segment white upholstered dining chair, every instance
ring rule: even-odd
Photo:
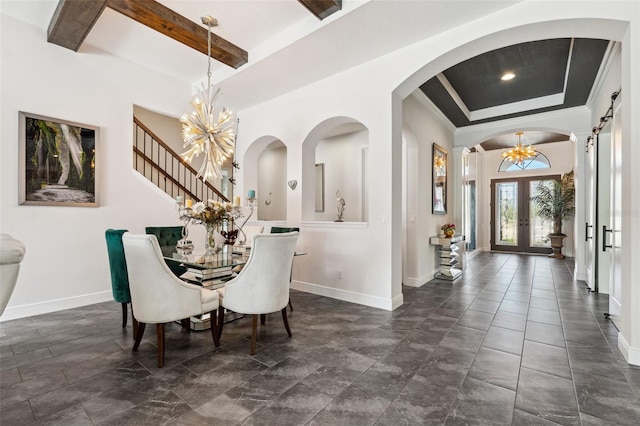
[[[4,311],[10,298],[17,282],[20,268],[20,264],[24,257],[26,249],[24,244],[20,241],[7,234],[2,233],[0,236],[0,316]]]
[[[250,257],[244,267],[235,278],[227,282],[224,288],[216,290],[220,293],[219,322],[219,333],[222,333],[225,308],[238,313],[252,315],[252,327],[251,356],[256,353],[257,325],[258,315],[281,311],[285,327],[289,336],[293,335],[289,327],[286,308],[289,301],[290,278],[291,268],[298,236],[298,232],[274,234],[254,234]]]
[[[158,367],[162,367],[164,363],[164,324],[170,322],[187,319],[193,316],[207,313],[211,313],[211,331],[215,347],[219,346],[219,333],[217,327],[217,310],[219,306],[219,296],[216,291],[205,289],[199,286],[186,283],[175,276],[165,262],[159,245],[155,235],[141,235],[125,233],[122,238],[126,257],[132,307],[133,312],[138,322],[138,327],[133,351],[137,350],[142,338],[146,324],[156,324],[158,344]]]

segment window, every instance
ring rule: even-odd
[[[540,169],[551,168],[550,163],[546,155],[540,152],[538,152],[536,156],[530,159],[525,160],[521,163],[514,163],[506,159],[503,159],[499,167],[498,172],[505,172]]]

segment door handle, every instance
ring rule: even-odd
[[[585,224],[585,242],[588,242],[588,240],[593,238],[593,236],[589,236],[589,228],[593,228],[593,225],[589,225],[587,221]]]
[[[607,229],[605,224],[604,226],[603,224],[602,235],[602,249],[603,253],[608,248],[613,248],[613,246],[612,245],[608,245],[606,244],[607,238],[607,233],[611,233],[614,231],[611,229]]]

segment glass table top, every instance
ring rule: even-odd
[[[235,252],[231,246],[225,245],[219,251],[214,254],[206,254],[204,250],[192,249],[185,249],[173,246],[169,246],[161,247],[164,258],[169,261],[180,263],[190,268],[203,269],[214,269],[218,268],[231,267],[246,263],[248,259],[248,254],[244,255],[240,253]]]

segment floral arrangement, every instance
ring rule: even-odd
[[[445,224],[440,227],[444,234],[450,233],[453,231],[455,231],[455,224],[451,223],[452,224]]]
[[[343,222],[344,214],[346,203],[344,199],[341,195],[340,190],[337,190],[336,195],[338,218],[335,222]]]
[[[202,202],[195,203],[191,209],[185,212],[185,216],[197,224],[202,224],[206,226],[211,226],[216,227],[222,224],[226,220],[233,220],[237,215],[235,210],[239,208],[227,202],[220,202],[212,200],[208,200],[206,204]]]

